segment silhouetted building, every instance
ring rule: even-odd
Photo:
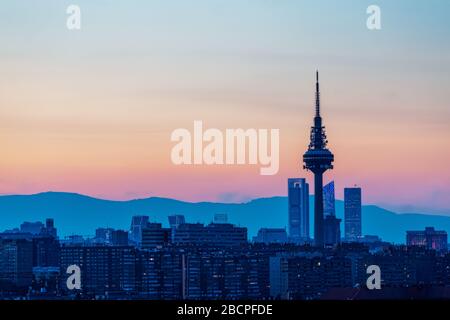
[[[60,251],[60,244],[58,240],[54,237],[49,235],[43,235],[32,239],[33,249],[33,267],[59,267]]]
[[[271,243],[284,243],[288,242],[287,234],[285,229],[281,228],[260,228],[257,235],[253,238],[253,242],[264,243],[268,244]]]
[[[20,226],[20,231],[24,233],[29,233],[33,235],[37,235],[41,233],[42,229],[44,228],[44,224],[41,222],[23,222]]]
[[[37,235],[34,235],[28,232],[22,232],[18,229],[13,229],[15,230],[9,230],[0,233],[0,239],[13,239],[11,240],[18,239],[16,240],[23,239],[31,240]]]
[[[184,297],[183,290],[186,284],[185,273],[183,266],[183,251],[172,247],[161,247],[161,248],[150,250],[143,250],[139,252],[138,267],[138,289],[139,295],[146,299],[169,300],[179,300]]]
[[[220,250],[210,249],[206,250],[200,249],[193,252],[188,252],[182,256],[183,260],[185,279],[185,299],[256,299],[267,298],[266,288],[268,287],[268,267],[268,258],[255,252],[250,252],[240,249]]]
[[[61,270],[66,271],[67,267],[74,264],[80,267],[81,271],[81,292],[85,295],[89,297],[100,295],[108,297],[116,295],[124,295],[136,293],[136,270],[137,252],[135,248],[130,246],[61,246]],[[61,277],[61,288],[64,292],[68,291],[66,284],[66,277]]]
[[[33,257],[33,246],[31,241],[23,239],[0,239],[0,288],[6,289],[7,288],[16,289],[25,288],[31,285],[32,279]]]
[[[113,230],[111,234],[111,244],[114,246],[127,246],[128,244],[128,232],[123,230]]]
[[[142,229],[142,240],[141,247],[144,249],[153,248],[165,245],[171,242],[171,229],[162,227],[162,224],[158,223],[148,223],[146,227]]]
[[[175,233],[174,239],[174,243],[181,244],[187,244],[219,246],[230,246],[239,245],[247,243],[247,228],[237,227],[231,224],[217,224],[213,223],[206,226],[202,224],[183,224],[178,227]]]
[[[334,181],[332,181],[323,187],[323,193],[324,217],[323,225],[324,233],[324,246],[333,246],[340,243],[341,238],[340,225],[341,219],[337,219],[335,213],[335,188]]]
[[[132,219],[130,230],[130,234],[129,239],[133,242],[138,245],[140,245],[142,238],[142,229],[146,227],[149,222],[149,217],[147,216],[133,216]]]
[[[344,188],[344,205],[345,227],[345,239],[348,241],[355,241],[362,236],[362,216],[361,193],[361,188]]]
[[[46,219],[45,225],[41,222],[23,222],[20,226],[20,231],[16,229],[12,232],[7,232],[10,233],[17,233],[30,234],[34,237],[35,236],[43,236],[56,238],[57,236],[57,230],[54,226],[54,220],[50,218]]]
[[[439,251],[446,251],[448,246],[447,237],[447,231],[437,231],[432,227],[427,227],[422,231],[407,231],[406,242],[408,246],[419,246]]]
[[[147,299],[156,300],[161,299],[163,287],[162,281],[163,277],[163,270],[161,269],[162,263],[162,250],[145,250],[139,251],[138,259],[137,264],[138,269],[137,276],[137,281],[138,291],[139,295]],[[170,272],[169,270],[166,272]]]
[[[295,243],[303,243],[309,241],[309,186],[304,178],[288,178],[288,222],[289,240]]]
[[[44,228],[42,228],[41,233],[42,235],[49,236],[55,238],[57,238],[57,230],[54,225],[54,219],[50,218],[48,218],[47,220],[46,218],[46,223]]]
[[[247,228],[235,226],[231,224],[221,223],[219,224],[213,223],[206,226],[205,225],[205,229],[207,237],[206,239],[207,243],[218,246],[237,246],[248,243]]]
[[[54,297],[58,293],[60,274],[59,263],[58,266],[48,267],[33,267],[33,282],[32,286],[33,290],[37,291],[39,296],[44,296]]]
[[[382,271],[382,286],[403,286],[424,285],[426,284],[431,285],[436,283],[436,279],[438,268],[436,252],[422,247],[391,246],[387,248],[382,252],[378,252],[371,257],[370,264],[378,265]]]
[[[352,264],[350,259],[342,256],[334,256],[326,257],[318,253],[311,253],[292,256],[276,256],[270,258],[270,293],[273,298],[290,299],[317,299],[330,288],[341,287],[352,287]]]
[[[327,246],[333,246],[339,243],[341,239],[340,226],[341,219],[337,219],[334,215],[326,215],[324,219],[324,245]]]

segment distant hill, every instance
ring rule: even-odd
[[[0,196],[0,230],[16,228],[24,221],[42,221],[49,217],[54,218],[60,236],[64,236],[72,234],[93,235],[97,227],[110,227],[124,229],[129,229],[132,215],[148,215],[152,221],[159,222],[168,225],[167,216],[173,214],[183,214],[188,222],[210,223],[215,213],[227,213],[231,223],[247,227],[249,232],[249,238],[255,235],[260,227],[287,227],[287,197],[258,198],[247,203],[231,204],[205,202],[193,203],[164,198],[155,197],[144,199],[125,201],[114,201],[98,199],[78,194],[50,192],[31,195]],[[422,214],[397,214],[379,207],[370,205],[363,207],[363,234],[379,235],[383,240],[398,243],[404,243],[406,230],[419,230],[429,226],[450,232],[450,216],[442,216]],[[336,204],[337,216],[343,220],[343,201],[337,200]],[[311,198],[311,222],[313,213],[313,198]],[[311,223],[311,236],[313,227]],[[341,225],[343,230],[343,221]]]

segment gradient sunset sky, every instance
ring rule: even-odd
[[[331,149],[335,155],[335,170],[326,173],[325,181],[335,180],[338,199],[343,197],[343,187],[357,185],[363,187],[363,201],[404,212],[450,213],[450,0],[344,1],[254,0],[201,0],[119,1],[93,0],[51,1],[2,0],[0,7],[0,163],[0,194],[28,194],[52,190],[74,192],[110,199],[126,199],[160,196],[192,201],[245,201],[252,198],[287,194],[287,177],[307,177],[312,184],[312,175],[302,169],[301,156],[307,147],[313,115],[315,69],[320,69],[323,116]],[[174,166],[170,159],[170,133],[177,128],[192,129],[194,120],[202,120],[205,128],[280,128],[280,170],[276,176],[259,176],[259,166]],[[382,30],[372,32],[366,28],[366,7],[371,4],[380,5],[382,15]],[[82,28],[79,32],[66,29],[66,8],[71,3],[81,7]]]

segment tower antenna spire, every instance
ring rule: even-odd
[[[319,72],[320,71],[316,70],[316,95],[315,99],[316,99],[315,103],[316,111],[316,117],[320,117],[320,98],[319,81]]]

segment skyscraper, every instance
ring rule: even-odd
[[[163,228],[161,223],[149,223],[146,227],[142,229],[142,238],[141,247],[144,249],[155,248],[159,246],[162,246],[169,243],[172,239],[171,233],[172,229],[170,228]]]
[[[345,237],[347,241],[352,241],[356,240],[361,237],[362,233],[362,223],[361,218],[362,214],[361,201],[361,188],[344,188],[344,204],[345,226]]]
[[[326,215],[324,218],[324,245],[327,246],[333,246],[339,243],[341,239],[340,226],[341,219],[336,218],[336,216],[332,215]]]
[[[300,243],[309,240],[309,186],[304,178],[288,178],[288,228],[290,241],[297,243]]]
[[[323,225],[324,221],[323,206],[323,173],[327,170],[333,168],[334,155],[326,147],[328,141],[326,137],[325,128],[322,124],[322,119],[320,113],[320,100],[319,79],[318,70],[316,73],[316,93],[314,125],[311,129],[310,142],[308,149],[303,156],[304,168],[313,172],[314,176],[314,238],[316,246],[324,246],[324,230]]]
[[[340,225],[341,219],[337,219],[335,215],[335,188],[334,181],[332,181],[323,187],[323,193],[324,219],[324,242],[325,246],[333,246],[340,243],[341,234],[340,229]]]
[[[334,181],[331,181],[331,182],[324,186],[323,189],[323,199],[324,213],[324,217],[329,216],[335,216],[335,186]]]
[[[133,242],[137,244],[140,244],[142,239],[142,229],[146,227],[148,225],[149,221],[149,217],[147,216],[133,216],[132,219],[130,230],[130,235],[129,239]]]

